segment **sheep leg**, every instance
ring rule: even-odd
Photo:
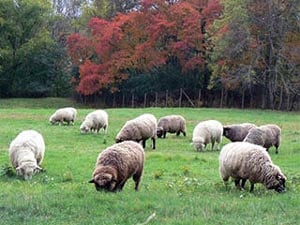
[[[211,145],[211,149],[213,152],[215,142],[213,140],[211,144],[213,145]]]
[[[254,183],[251,183],[250,192],[253,192],[254,188]]]
[[[137,173],[133,175],[133,179],[135,182],[135,189],[137,192],[139,188],[139,184],[141,179],[141,173]]]
[[[178,131],[177,133],[176,131],[176,136],[179,136],[180,135],[180,131]]]
[[[279,145],[277,144],[274,145],[276,149],[275,153],[278,154],[278,149]]]
[[[248,180],[246,179],[242,179],[241,186],[242,189],[244,189],[246,181]]]
[[[234,182],[235,182],[235,186],[240,190],[242,189],[240,183],[240,179],[235,179]]]
[[[124,181],[122,181],[116,185],[113,191],[115,192],[119,191],[123,191],[122,190],[125,184],[126,180]]]
[[[142,143],[143,148],[147,147],[146,146],[146,140],[144,139],[143,138]]]
[[[166,133],[168,132],[164,131],[163,134],[163,138],[166,138]]]
[[[152,149],[155,149],[156,145],[155,147],[155,138],[154,137],[150,138],[152,139]]]
[[[184,136],[186,136],[186,132],[184,131],[182,132]]]

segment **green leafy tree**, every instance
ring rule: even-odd
[[[32,97],[44,96],[52,94],[55,89],[55,82],[57,79],[57,74],[61,73],[61,68],[58,63],[62,56],[60,47],[51,36],[48,22],[51,18],[52,10],[50,2],[46,0],[2,0],[0,3],[0,63],[0,96],[10,97],[13,96],[28,96]]]

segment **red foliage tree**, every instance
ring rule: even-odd
[[[98,18],[92,18],[89,23],[91,34],[89,38],[78,34],[70,35],[68,40],[69,48],[69,53],[72,58],[74,63],[80,66],[80,81],[77,90],[80,94],[87,95],[97,93],[104,88],[109,88],[114,91],[116,88],[116,84],[121,82],[128,77],[128,70],[147,71],[159,67],[169,62],[171,58],[176,58],[182,69],[183,73],[200,67],[204,65],[205,59],[206,44],[203,29],[201,25],[201,21],[206,20],[209,25],[218,16],[218,12],[221,8],[217,0],[207,1],[198,1],[194,0],[188,1],[145,0],[141,2],[139,11],[134,11],[127,14],[118,14],[110,21],[105,20]]]

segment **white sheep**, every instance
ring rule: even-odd
[[[45,146],[44,140],[41,134],[34,130],[25,130],[18,134],[16,138],[12,141],[9,147],[9,154],[10,160],[13,166],[16,170],[17,175],[24,176],[25,180],[31,179],[32,175],[42,170],[40,166],[44,158]]]
[[[52,125],[57,123],[60,125],[64,123],[62,122],[66,122],[69,126],[70,122],[71,122],[73,126],[76,119],[77,114],[77,110],[75,108],[71,107],[67,107],[63,108],[57,109],[55,113],[50,116],[49,121]]]
[[[166,138],[166,134],[167,132],[172,133],[176,133],[177,136],[179,136],[181,132],[185,137],[186,135],[186,121],[183,116],[179,115],[169,115],[167,116],[162,117],[158,120],[157,131],[157,136],[160,138]]]
[[[103,129],[105,134],[107,133],[108,125],[108,115],[106,111],[102,110],[95,110],[95,111],[88,113],[81,125],[80,128],[81,133],[96,132],[98,133],[101,130],[99,129]]]
[[[219,121],[213,120],[206,120],[208,121],[203,121],[197,124],[193,131],[193,135],[192,142],[194,146],[195,149],[201,151],[205,149],[207,144],[211,143],[211,150],[213,150],[215,142],[219,143],[218,144],[217,147],[218,151],[220,149],[220,145],[222,141],[223,126],[222,125]]]
[[[240,123],[242,124],[237,124],[227,125],[223,127],[223,135],[231,141],[233,142],[238,141],[243,141],[247,135],[250,129],[254,127],[256,127],[256,125],[251,123]]]
[[[247,179],[249,179],[251,186],[250,191],[253,191],[255,183],[261,183],[265,185],[267,189],[274,189],[278,192],[285,192],[285,184],[286,178],[278,166],[274,165],[269,155],[263,147],[251,143],[245,142],[233,142],[228,144],[223,147],[220,153],[219,160],[219,171],[222,178],[225,184],[226,184],[230,177],[234,179],[236,187],[243,190]],[[240,180],[243,182],[240,185]]]
[[[140,115],[140,116],[126,122],[119,132],[116,137],[116,142],[118,143],[127,140],[132,140],[138,142],[142,142],[143,147],[145,148],[146,146],[146,140],[150,138],[151,138],[152,142],[152,149],[155,149],[155,144],[157,128],[157,120],[154,115],[147,113]]]
[[[132,176],[135,183],[135,190],[138,190],[140,181],[143,173],[145,156],[144,151],[141,145],[133,141],[124,141],[124,142],[115,144],[107,148],[100,153],[97,160],[92,180],[89,181],[89,183],[94,183],[95,187],[97,191],[104,190],[110,191],[112,192],[121,191],[127,180]]]

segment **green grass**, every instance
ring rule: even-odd
[[[80,135],[79,126],[86,114],[94,109],[82,107],[69,100],[52,98],[38,100],[22,99],[0,100],[0,224],[98,224],[116,224],[121,225],[128,224],[133,225],[142,223],[155,212],[155,217],[147,224],[256,224],[298,224],[300,220],[300,171],[300,145],[299,141],[300,129],[300,117],[299,113],[254,110],[191,108],[106,109],[109,115],[109,126],[107,144],[103,144],[103,134]],[[256,183],[254,193],[249,193],[249,185],[245,191],[237,191],[232,182],[226,189],[219,176],[218,167],[218,151],[195,152],[190,144],[194,126],[200,121],[207,119],[216,119],[225,124],[244,122],[252,122],[257,124],[276,123],[282,127],[282,142],[277,156],[271,147],[270,154],[275,164],[279,165],[287,177],[287,193],[281,194],[266,190],[264,186]],[[156,151],[151,149],[150,141],[147,141],[144,175],[138,192],[134,192],[134,183],[131,179],[127,182],[123,191],[119,193],[111,193],[97,192],[92,184],[87,183],[91,177],[98,154],[105,148],[114,143],[114,138],[124,122],[145,112],[153,113],[157,118],[174,113],[183,115],[187,120],[187,137],[168,134],[166,140],[158,139]],[[35,129],[43,134],[46,144],[46,152],[42,166],[46,171],[35,176],[29,181],[25,181],[15,175],[15,171],[11,169],[8,154],[8,147],[13,138],[23,129]],[[78,118],[74,126],[51,126],[48,122],[49,116],[60,106],[79,106],[78,113]],[[222,145],[227,144],[228,140],[224,138]]]

